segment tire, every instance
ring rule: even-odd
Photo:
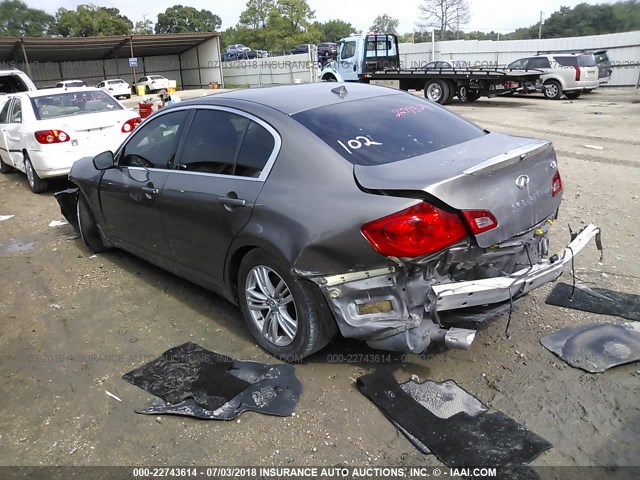
[[[32,192],[38,194],[46,191],[48,187],[48,182],[45,180],[41,180],[33,166],[27,153],[24,153],[24,166],[29,186]]]
[[[563,91],[560,82],[553,80],[549,80],[543,85],[545,86],[544,91],[544,96],[549,99],[557,100],[561,98]]]
[[[473,90],[469,90],[468,87],[463,85],[463,86],[458,87],[457,91],[457,95],[461,103],[470,103],[476,101],[480,96],[477,91]]]
[[[146,95],[151,94],[151,90],[148,85],[146,86],[145,87],[145,93],[148,94]]]
[[[78,196],[77,211],[78,230],[83,241],[93,252],[100,253],[109,249],[109,248],[104,242],[99,231],[93,215],[90,210],[88,203],[85,197],[80,193]]]
[[[326,346],[335,334],[337,329],[334,320],[321,313],[322,307],[316,299],[320,297],[319,292],[313,290],[316,286],[294,277],[290,273],[290,268],[285,261],[268,254],[264,250],[256,249],[249,252],[241,261],[238,274],[238,298],[241,310],[250,332],[261,347],[273,356],[289,362],[297,362]],[[248,307],[250,302],[253,308]],[[272,315],[277,310],[278,314]]]
[[[323,81],[330,82],[337,82],[337,80],[335,76],[331,75],[328,75],[323,78]]]
[[[426,82],[424,89],[424,97],[429,100],[441,104],[446,104],[449,98],[449,87],[446,81],[438,79],[431,79]]]
[[[450,104],[453,100],[456,94],[456,86],[455,82],[451,81],[447,81],[447,85],[449,89],[449,93],[448,97],[446,101],[446,104]]]
[[[125,95],[126,100],[127,99],[130,99],[131,97],[131,95]]]
[[[568,97],[567,98],[574,100],[572,99],[577,99],[583,93],[580,91],[575,91],[571,92],[567,92],[564,94]]]
[[[14,169],[13,167],[7,164],[0,158],[0,173],[6,174],[8,173],[10,173],[15,170]]]
[[[583,93],[586,94],[593,92],[595,90],[592,88],[590,89],[584,89]]]

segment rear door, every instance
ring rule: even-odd
[[[226,255],[231,242],[249,220],[257,197],[280,145],[280,138],[273,128],[253,116],[229,109],[220,107],[201,109],[197,111],[189,128],[184,144],[177,158],[176,169],[169,176],[164,186],[163,197],[163,219],[171,252],[175,261],[186,274],[203,282],[220,288],[224,285],[223,274]]]
[[[15,96],[12,102],[7,123],[4,127],[4,134],[6,149],[10,160],[9,164],[16,166],[19,170],[24,170],[24,157],[22,151],[24,147],[23,137],[24,123],[23,124],[24,115],[23,108],[30,108],[30,104],[27,104],[29,100]]]
[[[169,111],[158,116],[146,123],[131,136],[117,155],[118,167],[105,171],[100,184],[100,199],[108,236],[139,255],[154,261],[170,255],[165,235],[160,211],[163,201],[162,190],[170,172],[181,136],[186,126],[190,111],[186,109]]]

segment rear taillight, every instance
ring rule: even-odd
[[[41,144],[51,144],[68,142],[70,139],[69,135],[63,131],[59,130],[44,130],[42,131],[36,131],[34,135],[37,141]]]
[[[563,188],[562,182],[559,170],[557,170],[552,179],[551,186],[552,197],[553,196],[555,196],[561,192]]]
[[[489,210],[466,210],[461,212],[466,220],[469,227],[474,235],[480,234],[497,227],[498,226],[498,222],[494,215]]]
[[[122,133],[129,133],[133,131],[141,122],[142,121],[140,117],[136,117],[126,121],[123,125],[121,129]]]
[[[579,81],[581,76],[581,71],[579,66],[574,66],[575,70],[575,81]]]
[[[385,256],[404,257],[415,257],[437,252],[458,242],[467,236],[467,231],[460,216],[456,214],[444,211],[427,203],[421,203],[401,211],[363,225],[361,229],[362,233],[377,252]]]

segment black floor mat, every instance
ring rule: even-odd
[[[571,366],[593,373],[603,372],[611,367],[640,360],[640,325],[634,323],[618,324],[600,323],[564,328],[539,340],[543,346],[561,358]]]
[[[575,289],[573,299],[571,296],[573,289],[572,285],[560,282],[555,285],[545,302],[546,304],[565,307],[594,313],[621,317],[629,320],[640,321],[640,296],[632,294],[623,293],[611,290],[598,288],[591,288],[578,284]]]
[[[204,419],[231,420],[235,418],[245,411],[249,411],[278,416],[288,416],[295,410],[301,395],[302,387],[295,375],[293,365],[269,365],[247,361],[236,361],[228,372],[251,383],[246,389],[228,402],[215,410],[209,410],[196,404],[193,399],[188,399],[180,403],[173,405],[159,398],[154,399],[152,403],[142,410],[135,410],[139,413],[148,414],[169,414],[191,416]]]
[[[357,384],[360,391],[378,406],[389,419],[401,426],[403,430],[416,438],[449,467],[523,465],[531,461],[544,451],[551,448],[551,444],[519,424],[501,412],[481,413],[471,416],[464,411],[443,419],[434,414],[409,395],[397,382],[391,373],[383,370],[379,370],[359,378]]]
[[[211,410],[217,409],[239,394],[249,386],[247,382],[227,372],[233,365],[233,360],[229,357],[215,353],[189,342],[166,351],[158,358],[146,364],[123,375],[123,379],[172,404],[176,404],[190,398],[194,400],[196,405]]]

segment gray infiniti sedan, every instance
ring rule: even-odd
[[[541,285],[557,279],[572,259],[600,230],[587,224],[559,254],[549,254],[548,231],[560,207],[563,189],[554,149],[548,141],[510,136],[480,128],[436,104],[398,90],[359,84],[317,83],[235,91],[176,104],[152,115],[116,150],[74,163],[69,178],[79,187],[56,194],[64,215],[77,227],[85,243],[96,253],[116,246],[209,289],[238,304],[251,334],[266,351],[284,360],[299,360],[324,347],[337,332],[383,350],[422,353],[432,341],[467,349],[476,334],[461,323],[509,311],[515,300]]]

